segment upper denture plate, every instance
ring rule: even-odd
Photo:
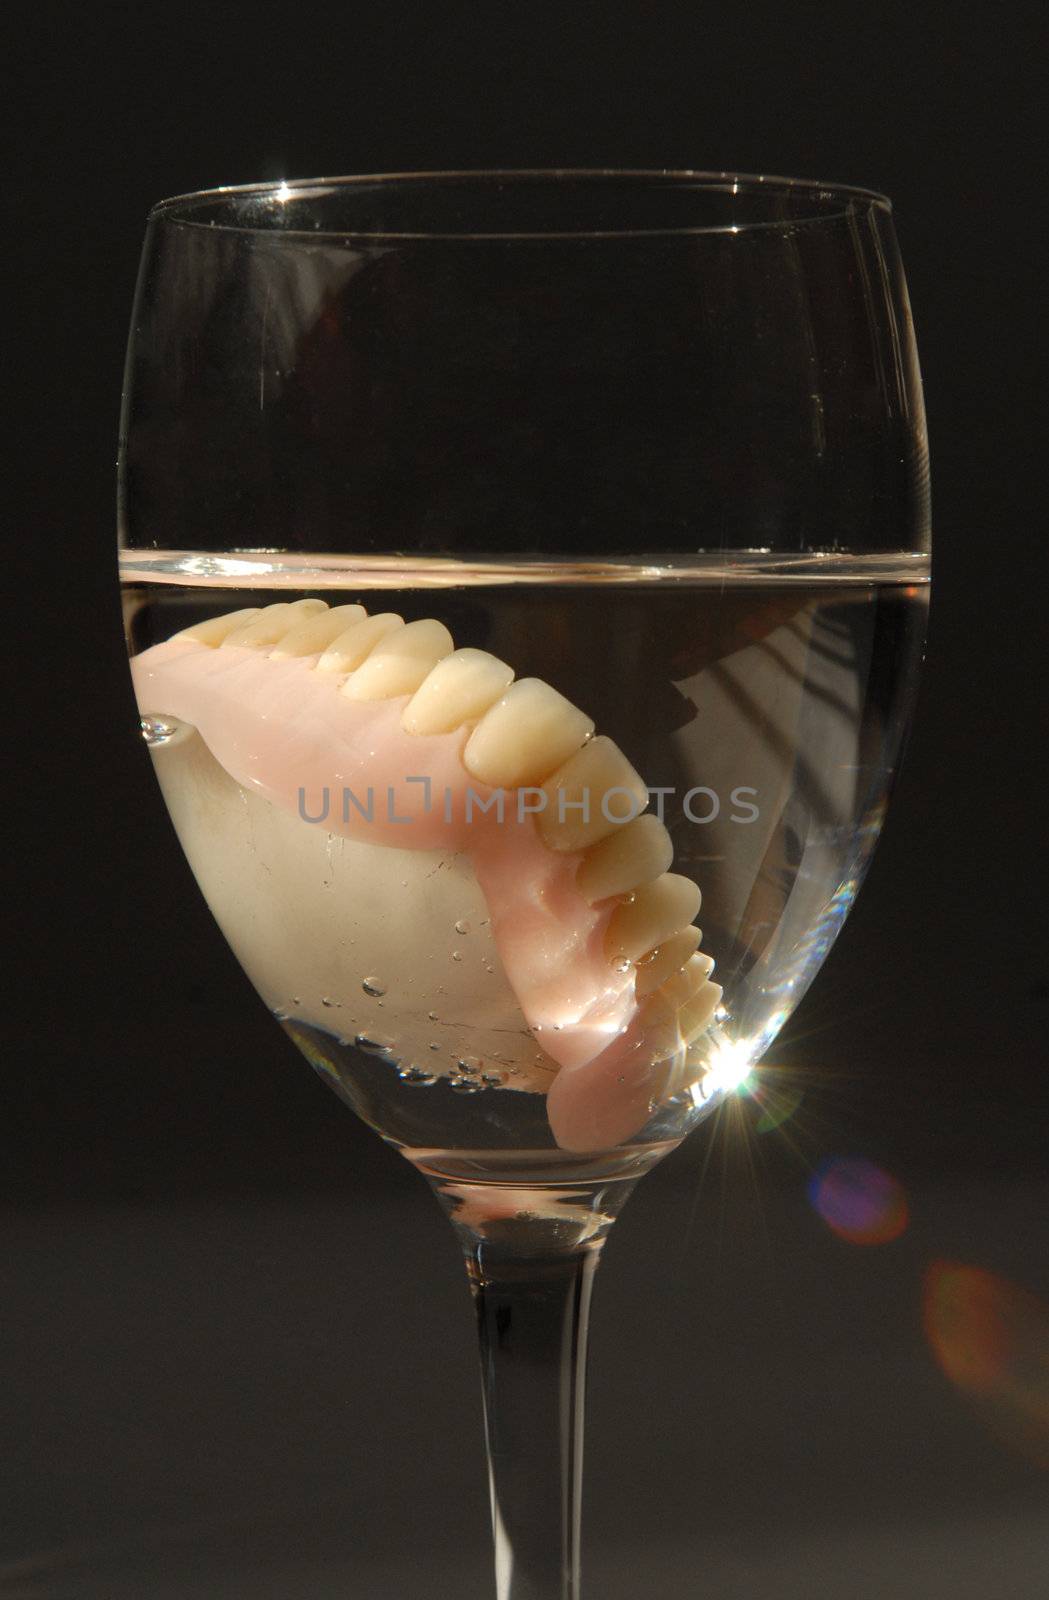
[[[515,682],[485,714],[469,738],[462,759],[468,774],[490,787],[510,789],[541,784],[593,733],[593,721],[543,680],[528,678]]]
[[[681,875],[666,873],[653,882],[642,886],[630,901],[619,906],[611,917],[606,934],[606,950],[610,958],[624,958],[633,961],[690,923],[698,912],[701,900],[700,890],[696,884]]]
[[[363,620],[366,616],[365,608],[358,604],[347,604],[324,610],[297,623],[282,637],[271,653],[271,659],[284,659],[320,654],[342,633],[355,623]]]
[[[658,988],[682,968],[698,947],[701,935],[697,927],[690,925],[665,940],[637,964],[635,982],[635,997],[640,1000]]]
[[[603,735],[593,739],[550,776],[544,787],[546,807],[537,817],[540,834],[548,848],[564,851],[582,849],[623,828],[644,809],[648,802],[647,788],[614,741]]]
[[[174,637],[190,640],[211,647],[218,647],[229,634],[243,627],[252,620],[260,615],[260,607],[250,607],[241,609],[203,621],[179,632]]]
[[[495,656],[477,649],[463,648],[452,652],[434,666],[404,709],[401,722],[405,732],[417,735],[433,735],[449,733],[481,717],[508,688],[513,680],[513,670]]]
[[[373,701],[414,693],[436,664],[453,650],[454,642],[447,628],[436,619],[422,619],[393,631],[377,644],[363,663],[342,686],[341,693],[352,700]]]
[[[404,626],[403,619],[395,613],[378,613],[355,623],[336,637],[320,657],[316,670],[322,673],[346,674],[356,669],[388,634]]]
[[[308,616],[327,610],[325,603],[318,599],[307,599],[290,603],[276,603],[262,609],[256,618],[226,636],[221,647],[231,646],[259,648],[276,644],[293,627]]]
[[[670,867],[673,857],[673,849],[669,834],[661,821],[653,814],[645,814],[628,823],[616,826],[610,834],[587,850],[576,875],[576,887],[590,904],[616,895],[626,893],[658,877]]]

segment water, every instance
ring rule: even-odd
[[[456,1176],[505,1175],[548,1182],[641,1169],[687,1131],[768,1046],[814,977],[854,898],[879,831],[911,705],[925,629],[928,558],[908,553],[874,557],[699,556],[686,563],[497,565],[310,557],[142,552],[123,557],[125,613],[132,654],[195,622],[239,608],[310,596],[444,622],[457,644],[490,651],[522,677],[541,677],[588,714],[641,774],[674,844],[672,871],[700,885],[702,944],[724,993],[714,1026],[691,1051],[693,1086],[679,1083],[621,1148],[574,1155],[558,1148],[547,1121],[544,1092],[556,1068],[510,995],[487,907],[461,855],[426,889],[411,851],[370,850],[378,877],[350,842],[291,816],[227,780],[221,808],[182,744],[171,707],[149,705],[151,750],[186,852],[222,929],[263,997],[311,1063],[368,1122],[424,1166]]]

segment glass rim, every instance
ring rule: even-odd
[[[840,216],[860,204],[892,214],[892,200],[880,191],[858,185],[779,175],[681,168],[539,167],[442,169],[269,180],[211,187],[166,197],[150,207],[147,220],[201,227],[224,233],[277,233],[281,236],[396,239],[623,238],[640,236],[687,236],[795,226]],[[326,228],[274,228],[248,218],[219,222],[197,214],[225,201],[274,201],[309,200],[366,187],[395,190],[412,184],[432,187],[469,182],[563,185],[581,181],[601,185],[623,181],[657,189],[694,188],[705,193],[811,197],[815,208],[812,215],[660,227],[561,227],[487,230],[470,228],[425,227],[405,230],[354,225]]]

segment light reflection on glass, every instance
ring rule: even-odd
[[[710,1036],[712,1043],[709,1050],[707,1070],[688,1089],[694,1105],[698,1106],[707,1102],[715,1095],[724,1095],[747,1090],[753,1069],[753,1051],[749,1040],[730,1040],[717,1029],[713,1029]]]

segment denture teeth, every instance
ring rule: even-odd
[[[394,630],[377,644],[363,663],[342,686],[341,693],[352,700],[373,701],[414,693],[439,660],[448,655],[454,648],[454,642],[447,628],[435,619],[423,619]]]
[[[173,637],[189,640],[210,647],[218,647],[229,634],[241,628],[260,615],[260,607],[248,607],[206,620],[184,629]]]
[[[334,640],[354,623],[364,620],[367,614],[364,607],[358,604],[349,604],[326,609],[297,623],[283,636],[271,652],[271,658],[275,660],[302,657],[323,652]]]
[[[593,721],[544,681],[529,677],[514,683],[478,722],[465,747],[462,762],[470,775],[490,787],[510,789],[541,784],[593,733]]]
[[[712,958],[698,951],[685,964],[682,968],[662,984],[660,991],[672,1004],[683,1008],[705,983],[714,965]]]
[[[382,639],[395,630],[404,626],[403,619],[395,613],[380,613],[368,617],[352,625],[336,637],[320,657],[315,670],[322,673],[346,674],[356,669]]]
[[[700,930],[691,924],[665,940],[638,963],[635,980],[635,997],[641,1000],[658,988],[681,968],[697,949],[701,938]]]
[[[311,615],[327,610],[325,603],[318,599],[306,599],[289,603],[276,603],[266,607],[252,620],[228,634],[221,642],[220,649],[230,646],[259,648],[275,644],[295,625]]]
[[[624,958],[633,961],[690,923],[698,912],[701,901],[700,889],[692,881],[676,874],[665,873],[653,882],[642,886],[629,901],[618,906],[610,919],[606,935],[605,948],[610,959]]]
[[[684,1050],[711,1022],[722,995],[721,986],[701,978],[698,987],[684,1004],[677,1003],[661,989],[650,995],[642,1005],[639,1015],[644,1034],[644,1047],[647,1056],[654,1061],[677,1058],[656,1099],[660,1099],[680,1087],[683,1078]]]
[[[432,735],[448,733],[481,717],[509,687],[514,677],[513,669],[494,656],[478,649],[464,648],[452,652],[434,666],[418,688],[402,714],[401,725],[407,733],[418,735]]]
[[[637,817],[648,803],[648,789],[614,741],[603,735],[592,739],[551,775],[543,786],[546,797],[546,807],[537,817],[539,832],[548,848],[561,851],[582,849],[623,828],[630,818]]]
[[[645,1053],[652,1061],[658,1061],[674,1055],[682,1049],[683,1041],[679,1025],[679,1008],[658,991],[649,996],[639,1012],[639,1019],[643,1028]],[[666,1085],[657,1098],[661,1098],[666,1089]]]
[[[606,838],[592,845],[585,853],[576,875],[576,888],[590,904],[628,892],[658,877],[670,867],[673,857],[673,846],[666,828],[656,816],[647,813],[628,823],[617,826]]]
[[[708,1026],[722,998],[722,987],[715,983],[707,980],[696,993],[682,1008],[678,1017],[678,1026],[683,1040],[687,1043],[692,1041]]]

